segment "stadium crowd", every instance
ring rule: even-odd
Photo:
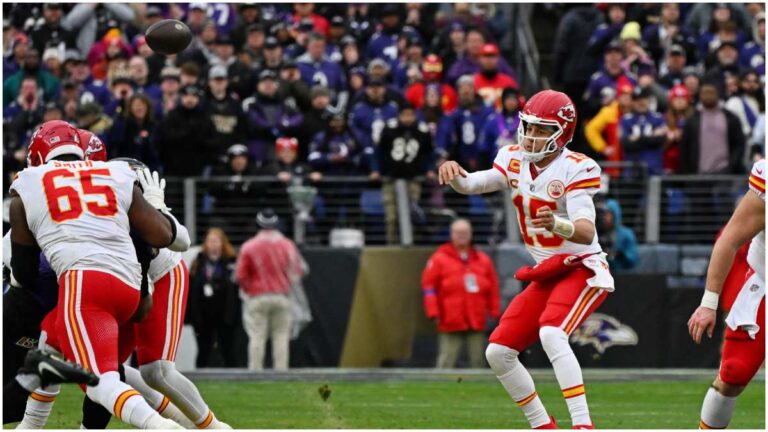
[[[25,165],[26,144],[35,127],[45,120],[64,119],[94,132],[106,142],[111,157],[135,157],[167,176],[274,174],[285,183],[298,176],[317,183],[323,176],[367,176],[371,179],[434,177],[435,166],[448,157],[471,171],[489,166],[499,147],[516,141],[517,114],[526,100],[507,57],[510,47],[498,45],[511,30],[498,4],[231,4],[221,3],[157,4],[43,4],[5,3],[4,7],[3,62],[4,175],[6,180]],[[651,174],[742,173],[764,150],[764,4],[641,4],[547,5],[560,18],[553,47],[540,50],[553,53],[552,84],[570,95],[578,107],[580,128],[572,147],[604,161],[644,163]],[[189,48],[173,57],[152,52],[142,33],[150,25],[166,17],[186,21],[195,36]],[[383,190],[388,209],[388,237],[394,237],[394,191],[385,181]],[[419,184],[412,184],[409,195],[419,197]],[[619,169],[607,170],[613,176],[623,175]]]

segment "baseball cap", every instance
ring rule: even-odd
[[[668,55],[673,55],[686,56],[686,52],[682,46],[678,44],[675,44],[670,47],[668,51]]]
[[[180,81],[180,69],[177,68],[172,66],[164,67],[161,71],[161,80],[168,79],[174,79],[178,81]]]
[[[284,59],[280,67],[281,70],[292,69],[297,68],[298,66],[295,60],[290,58],[286,58],[288,59]]]
[[[245,155],[248,153],[248,149],[245,145],[241,144],[233,144],[233,145],[229,147],[227,151],[227,155],[230,157]]]
[[[480,51],[480,55],[485,56],[498,56],[499,52],[498,47],[494,44],[487,43],[482,46],[482,47]]]
[[[376,59],[371,60],[367,68],[368,73],[372,73],[370,72],[376,67],[382,67],[387,70],[388,72],[390,68],[386,61],[383,60],[379,58],[374,58]]]
[[[605,47],[604,51],[604,55],[611,51],[614,51],[623,52],[623,48],[621,44],[618,40],[613,40]]]
[[[349,35],[345,35],[340,41],[341,48],[351,44],[356,45],[357,43],[356,39],[353,36]]]
[[[234,45],[234,41],[230,38],[228,34],[224,33],[220,33],[217,37],[215,43],[219,45]]]
[[[689,103],[691,99],[690,93],[688,89],[685,85],[680,84],[672,87],[669,92],[668,97],[670,101],[675,98],[679,98],[680,97],[685,98]]]
[[[261,72],[258,77],[258,81],[268,80],[267,79],[275,80],[277,79],[277,75],[272,71],[268,69],[266,69]]]
[[[200,97],[202,93],[198,86],[193,84],[189,84],[184,86],[180,89],[180,94],[183,95],[194,95]]]
[[[457,81],[457,87],[463,85],[469,85],[473,87],[474,87],[474,77],[471,75],[462,75]]]
[[[277,151],[286,150],[291,150],[295,151],[298,150],[298,140],[293,137],[279,137],[275,143]]]
[[[339,15],[336,15],[331,18],[330,23],[331,26],[335,26],[344,27],[346,23],[345,18]]]
[[[732,41],[726,41],[728,40],[724,41],[721,41],[721,42],[716,51],[720,51],[722,48],[727,47],[731,47],[738,51],[738,47],[736,43]]]
[[[635,100],[643,98],[650,98],[652,95],[650,90],[646,88],[641,87],[637,86],[634,90],[632,94],[632,99]]]
[[[190,3],[189,8],[189,10],[195,10],[195,9],[204,11],[207,10],[207,3],[197,2],[195,3]]]
[[[304,18],[299,22],[298,29],[301,31],[312,31],[314,28],[314,21],[310,18]]]
[[[60,60],[61,58],[60,52],[58,48],[52,47],[48,47],[50,48],[46,48],[43,54],[42,59],[44,61],[55,58]]]
[[[326,86],[322,86],[316,85],[311,88],[310,93],[310,99],[314,99],[315,97],[324,95],[325,96],[330,96],[330,92],[328,88]]]
[[[208,78],[211,79],[227,78],[228,76],[227,68],[221,65],[217,65],[212,67],[209,71]]]
[[[85,62],[85,57],[76,49],[68,49],[65,53],[64,62],[70,62],[81,63]]]
[[[280,46],[278,39],[272,36],[268,36],[265,40],[264,44],[264,48],[267,49],[272,49],[276,48]]]

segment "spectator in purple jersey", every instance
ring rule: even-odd
[[[245,113],[248,127],[247,136],[247,144],[252,158],[258,165],[263,165],[275,160],[274,144],[277,138],[288,135],[295,136],[300,133],[303,120],[303,116],[300,112],[286,104],[284,100],[278,99],[278,79],[276,74],[269,70],[265,70],[260,73],[258,80],[256,95],[243,100],[243,109]]]
[[[380,6],[379,14],[381,27],[379,31],[372,36],[368,42],[366,49],[366,57],[370,59],[379,58],[391,63],[397,62],[399,56],[398,51],[398,41],[399,35],[402,30],[401,17],[403,14],[402,5],[398,4],[384,4]]]
[[[488,39],[480,29],[473,29],[467,32],[466,41],[467,39],[467,51],[450,68],[446,76],[446,80],[450,83],[456,83],[459,77],[466,75],[472,75],[480,71],[481,67],[479,61],[482,47],[486,44]],[[498,64],[498,71],[515,78],[514,72],[505,59],[501,57]]]
[[[337,112],[343,112],[346,108],[349,97],[345,73],[339,64],[331,61],[326,57],[325,50],[326,44],[325,39],[319,32],[310,34],[306,53],[297,59],[297,63],[301,72],[302,79],[309,87],[317,85],[327,87],[331,93],[332,104]]]

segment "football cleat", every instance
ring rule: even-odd
[[[553,416],[550,416],[550,422],[546,424],[539,426],[533,429],[558,429],[556,422]]]
[[[52,384],[69,383],[85,384],[91,386],[98,385],[99,379],[95,374],[75,364],[65,360],[58,359],[37,349],[33,349],[28,352],[25,359],[24,364],[19,370],[20,373],[33,374],[38,375],[41,379],[41,386],[45,387]]]

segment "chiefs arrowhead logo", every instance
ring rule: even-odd
[[[560,118],[568,122],[575,122],[576,113],[575,109],[573,105],[570,103],[560,108],[557,114]]]

